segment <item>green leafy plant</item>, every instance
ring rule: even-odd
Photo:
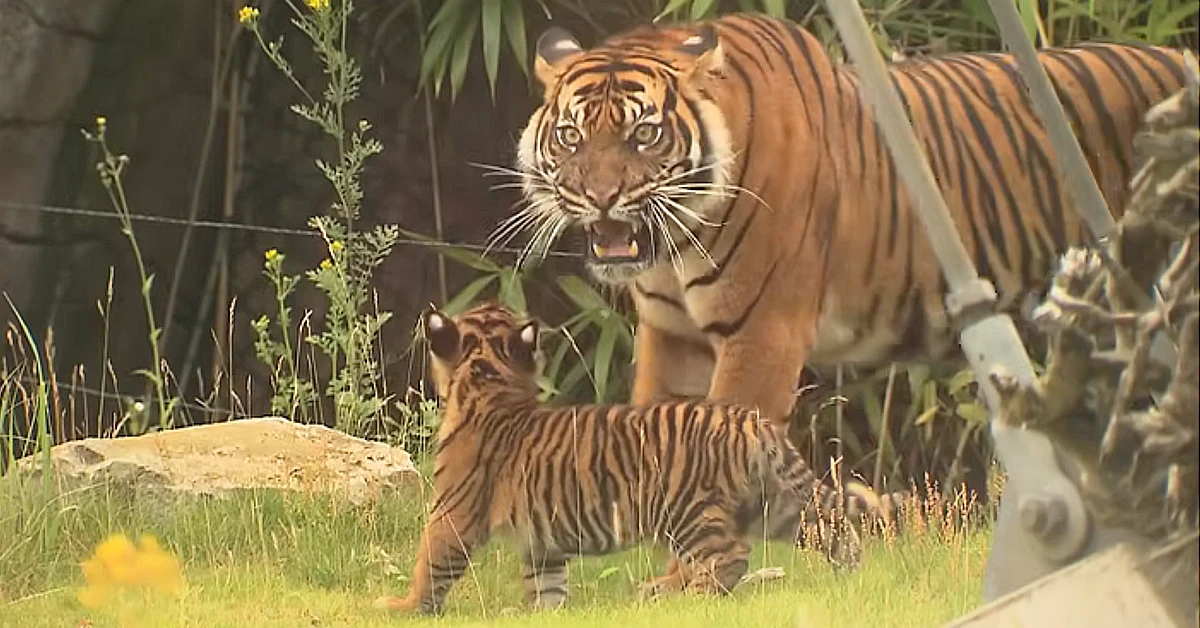
[[[129,159],[127,155],[113,153],[107,142],[107,119],[103,116],[95,118],[95,131],[82,130],[83,137],[98,147],[101,153],[101,159],[96,166],[101,182],[120,221],[122,232],[129,242],[140,281],[140,292],[147,322],[149,344],[153,363],[150,368],[138,370],[152,388],[158,420],[157,429],[164,430],[170,426],[177,399],[169,395],[166,382],[165,367],[160,345],[162,330],[157,324],[152,299],[153,275],[149,272],[133,229],[131,213],[122,178]],[[128,424],[136,434],[154,428],[144,420],[144,414],[139,414],[141,421]]]
[[[271,410],[273,414],[299,419],[306,422],[311,419],[311,411],[316,401],[316,392],[311,382],[301,377],[297,367],[299,347],[293,337],[291,308],[287,302],[300,280],[300,276],[284,274],[283,267],[286,256],[276,249],[269,249],[264,256],[264,274],[272,284],[276,303],[275,320],[265,313],[251,323],[256,335],[255,350],[257,357],[272,368],[273,394],[271,400]],[[277,330],[278,340],[274,337]]]
[[[570,392],[586,378],[591,385],[592,397],[596,402],[611,402],[628,399],[628,390],[624,385],[628,377],[624,366],[629,364],[633,357],[634,337],[630,321],[616,309],[586,281],[575,275],[563,275],[556,279],[557,286],[575,306],[576,313],[558,326],[558,341],[548,354],[543,387],[548,397],[570,396]],[[594,339],[582,348],[578,338]],[[579,360],[567,360],[570,355]]]
[[[394,246],[398,233],[396,226],[381,225],[365,231],[357,227],[363,195],[360,180],[366,160],[382,151],[382,143],[368,135],[372,126],[365,120],[349,122],[344,109],[357,98],[362,79],[360,68],[346,50],[347,23],[354,9],[352,1],[305,0],[303,7],[289,0],[283,3],[292,13],[291,23],[306,37],[323,66],[327,80],[319,98],[314,97],[295,74],[282,52],[282,37],[268,43],[263,37],[258,9],[246,7],[239,12],[239,21],[254,34],[257,43],[276,67],[297,89],[304,101],[292,106],[291,111],[321,129],[336,145],[336,162],[317,160],[316,165],[330,183],[336,196],[328,214],[311,217],[309,224],[325,241],[328,257],[303,274],[328,300],[323,329],[303,339],[321,351],[332,366],[325,392],[333,401],[335,426],[357,436],[382,429],[387,398],[378,391],[380,368],[373,351],[380,329],[390,317],[390,312],[370,312],[370,282],[375,270]],[[285,301],[295,287],[295,278],[282,274],[283,255],[268,253],[264,271],[275,287],[280,336],[278,340],[260,317],[256,325],[258,357],[276,373],[273,408],[293,408],[309,396],[309,388],[298,380],[290,334],[291,317]]]
[[[506,42],[522,73],[528,73],[525,13],[522,0],[447,0],[437,9],[428,25],[421,67],[421,83],[433,85],[435,94],[439,93],[448,75],[452,97],[456,97],[464,79],[474,42],[479,36],[489,85],[494,98],[503,38]]]
[[[1184,22],[1200,13],[1200,0],[1152,0],[1145,2],[1129,2],[1122,0],[1055,0],[1049,3],[1044,14],[1037,16],[1044,40],[1055,44],[1083,39],[1100,39],[1163,45],[1180,36],[1194,32],[1195,26],[1187,27]],[[1023,13],[1028,14],[1033,8],[1023,6]]]

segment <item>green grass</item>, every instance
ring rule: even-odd
[[[570,608],[556,613],[531,613],[523,608],[517,557],[509,544],[496,540],[477,555],[475,568],[453,589],[444,619],[399,619],[371,608],[371,601],[380,594],[403,595],[423,516],[419,495],[397,496],[360,508],[335,499],[264,491],[240,494],[228,499],[191,499],[172,503],[100,488],[48,501],[40,498],[40,485],[8,477],[0,485],[0,626],[234,626],[241,628],[268,626],[482,625],[509,626],[775,626],[936,626],[976,606],[989,538],[985,530],[948,533],[914,532],[895,541],[873,540],[861,570],[835,575],[820,557],[779,544],[758,544],[751,567],[783,566],[784,579],[739,587],[730,598],[683,596],[644,602],[637,599],[636,583],[666,567],[661,553],[637,548],[614,556],[573,561]],[[180,598],[126,596],[96,612],[83,607],[74,596],[84,581],[79,565],[109,533],[154,534],[182,560],[187,585]]]

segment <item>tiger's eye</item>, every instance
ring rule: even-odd
[[[642,147],[654,145],[660,139],[662,131],[661,126],[651,123],[643,123],[635,127],[632,136],[633,141]]]
[[[573,147],[582,141],[582,134],[577,128],[570,126],[559,126],[556,131],[558,140],[562,145],[569,147]]]

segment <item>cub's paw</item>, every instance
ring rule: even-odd
[[[391,596],[382,596],[373,601],[372,606],[378,610],[398,613],[409,614],[416,610],[416,605],[408,599]]]
[[[681,572],[675,571],[665,575],[659,576],[643,582],[638,585],[640,599],[644,601],[651,601],[668,594],[677,593],[683,590],[685,585]]]

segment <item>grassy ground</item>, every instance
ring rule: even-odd
[[[522,609],[519,570],[513,549],[498,540],[479,553],[475,568],[452,592],[449,612],[440,620],[401,620],[374,610],[369,603],[380,594],[403,594],[422,520],[420,497],[395,497],[371,506],[357,507],[327,498],[255,492],[220,500],[192,500],[171,504],[99,488],[46,502],[40,484],[19,484],[10,478],[0,483],[0,530],[16,534],[0,537],[0,626],[234,626],[238,627],[431,625],[470,626],[750,626],[936,626],[975,606],[989,541],[986,531],[917,530],[896,541],[874,540],[859,571],[833,574],[819,557],[778,544],[758,545],[751,567],[783,566],[783,579],[741,586],[730,598],[677,597],[648,602],[637,601],[635,584],[665,566],[662,555],[638,548],[615,556],[573,562],[570,609],[533,615]],[[109,533],[153,534],[181,560],[186,584],[178,598],[130,590],[93,611],[75,598],[84,581],[79,565]]]

